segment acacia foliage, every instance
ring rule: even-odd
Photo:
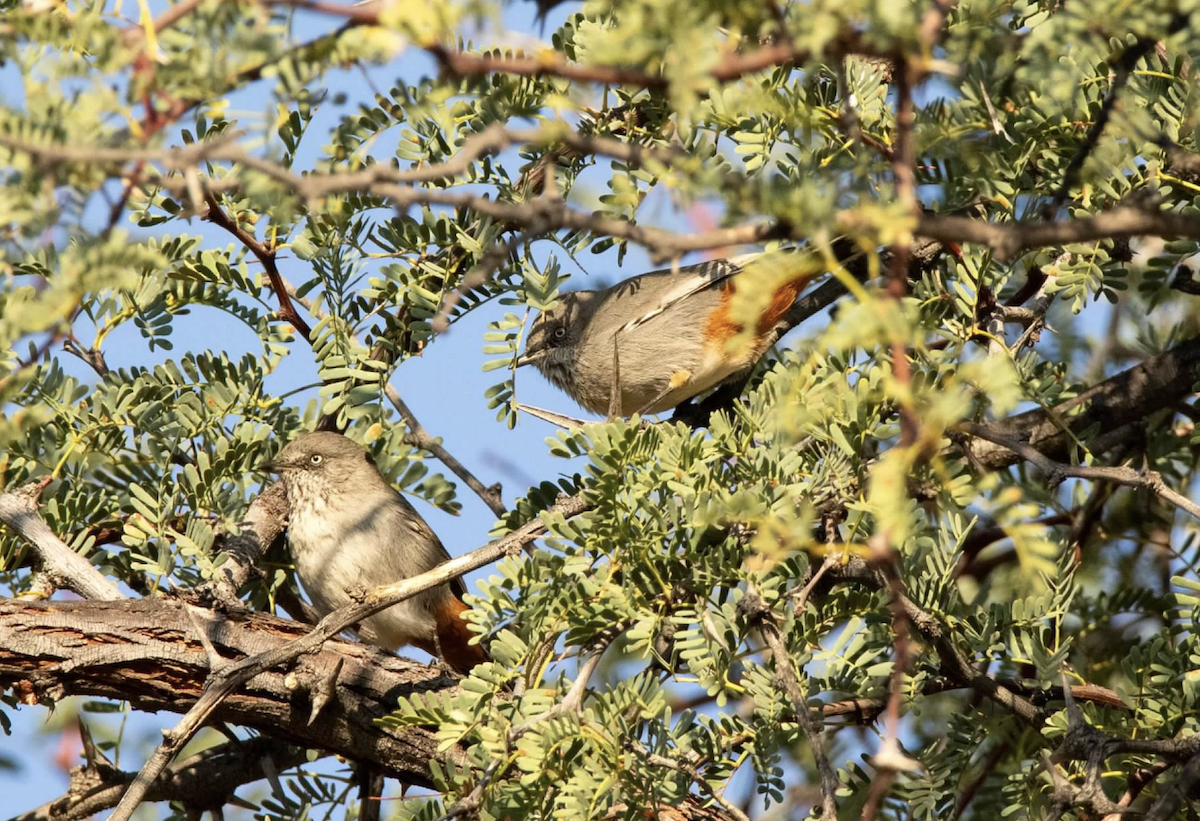
[[[222,563],[221,536],[235,528],[263,478],[254,468],[281,440],[326,418],[366,445],[397,486],[453,512],[460,488],[428,465],[385,390],[409,359],[439,341],[434,326],[501,303],[474,363],[499,375],[479,404],[511,427],[520,397],[509,370],[522,341],[522,312],[552,306],[580,256],[608,252],[617,264],[638,238],[669,259],[669,242],[610,229],[715,202],[730,226],[775,225],[768,248],[802,246],[803,266],[818,260],[852,287],[828,323],[780,346],[739,401],[698,431],[680,423],[598,422],[547,440],[569,476],[527,489],[495,533],[529,521],[561,492],[587,494],[589,513],[549,523],[553,535],[530,553],[502,561],[473,595],[471,619],[495,656],[454,690],[401,700],[389,724],[436,726],[444,745],[465,748],[467,767],[430,762],[441,797],[399,803],[395,816],[429,818],[473,794],[482,817],[613,817],[695,796],[731,817],[740,810],[725,798],[753,781],[746,812],[802,816],[820,801],[813,745],[781,678],[796,675],[838,780],[838,815],[855,818],[884,769],[864,760],[898,730],[882,718],[864,736],[841,730],[830,705],[860,698],[876,714],[895,692],[902,755],[880,817],[945,818],[961,801],[972,817],[1043,818],[1048,811],[1085,812],[1055,787],[1094,778],[1114,802],[1155,752],[1044,760],[1070,729],[1062,682],[1108,687],[1126,706],[1081,699],[1076,717],[1118,738],[1180,739],[1196,732],[1197,524],[1146,489],[1068,480],[1031,467],[971,463],[964,425],[1063,403],[1117,370],[1197,334],[1186,266],[1199,250],[1193,239],[1159,243],[1103,238],[1001,255],[969,243],[889,296],[883,250],[911,241],[914,192],[926,207],[993,223],[1080,218],[1131,203],[1200,220],[1192,158],[1197,145],[1194,2],[749,2],[629,0],[575,4],[547,36],[552,50],[514,53],[494,27],[496,4],[442,0],[388,5],[374,19],[318,14],[324,35],[304,41],[291,4],[205,2],[150,36],[122,24],[109,3],[45,7],[5,0],[0,59],[21,84],[0,107],[4,284],[0,285],[0,477],[7,488],[52,475],[41,512],[52,528],[106,574],[140,592],[201,583]],[[1103,425],[1073,432],[1065,463],[1147,465],[1185,494],[1196,470],[1190,389],[1119,438]],[[289,175],[436,167],[494,127],[531,121],[539,134],[421,181],[358,175],[315,195]],[[424,49],[439,62],[388,87],[335,101],[322,88],[331,69],[352,64],[383,72],[402,49]],[[175,350],[174,319],[198,309],[223,311],[254,333],[252,348]],[[323,385],[315,403],[267,393],[263,383],[285,357],[312,357]],[[1036,717],[1019,716],[950,672],[952,656],[1039,705]],[[285,272],[312,332],[285,321],[259,248],[296,256]],[[34,585],[22,539],[4,530],[0,542],[6,596]],[[579,659],[605,653],[581,706],[535,722],[570,692]],[[307,781],[298,801],[265,803],[269,817],[292,818],[346,794]],[[105,340],[131,323],[160,365],[128,367]],[[749,319],[780,266],[751,266],[735,309]],[[830,250],[840,235],[867,254],[868,284],[858,286]],[[135,152],[207,142],[246,154],[196,153],[179,166]],[[295,581],[281,568],[242,591],[260,608]],[[645,148],[635,160],[564,139],[567,131]],[[188,221],[219,210],[230,227],[225,242],[198,237]],[[84,381],[62,370],[63,343],[87,355],[97,375]],[[728,72],[731,61],[784,45],[791,49],[755,71]],[[316,109],[342,105],[333,129],[311,134]],[[913,144],[915,191],[898,176],[905,139]],[[915,81],[912,125],[897,119],[906,81]],[[128,150],[128,156],[51,153],[52,146]],[[585,218],[575,227],[555,218],[560,198]],[[1163,793],[1173,769],[1138,799],[1148,806]],[[787,658],[764,649],[768,630],[782,635]],[[830,555],[826,583],[801,592]],[[898,590],[916,609],[897,616]],[[1018,297],[1027,314],[998,307]]]

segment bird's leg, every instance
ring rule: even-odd
[[[431,664],[430,667],[436,667],[443,675],[451,671],[445,660],[445,656],[442,648],[438,631],[435,626],[433,639],[435,651],[435,656],[436,664]]]

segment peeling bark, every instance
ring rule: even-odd
[[[63,697],[77,695],[126,700],[139,711],[184,713],[199,697],[209,672],[208,658],[182,602],[171,598],[112,602],[32,602],[0,600],[0,687],[11,688],[25,704],[51,703]],[[260,674],[219,706],[214,719],[250,727],[293,743],[376,764],[387,775],[409,784],[431,787],[429,761],[446,758],[461,764],[461,754],[455,750],[439,753],[434,733],[419,727],[392,731],[373,722],[388,713],[400,695],[455,686],[453,681],[438,670],[356,642],[332,638],[317,653],[302,657],[290,666]],[[261,613],[212,618],[206,631],[220,656],[233,660],[256,654],[306,634],[308,627]],[[341,662],[332,696],[311,725],[312,697]]]

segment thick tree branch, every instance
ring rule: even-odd
[[[1088,389],[1056,406],[1049,412],[1039,409],[983,424],[980,428],[988,434],[1029,444],[1048,459],[1063,461],[1075,440],[1054,420],[1065,420],[1071,431],[1098,430],[1097,438],[1090,445],[1094,451],[1103,450],[1119,439],[1125,427],[1163,409],[1172,407],[1177,400],[1191,394],[1200,360],[1200,337],[1184,342]],[[1021,461],[1021,456],[1006,447],[979,437],[968,445],[970,456],[976,465],[988,469],[999,469]]]
[[[129,701],[134,709],[150,712],[184,710],[200,697],[210,672],[206,651],[193,635],[185,604],[170,598],[115,602],[19,602],[0,599],[0,686],[10,687],[24,704],[49,703],[73,694]],[[277,740],[369,763],[405,784],[433,787],[430,762],[459,767],[468,766],[458,747],[440,752],[434,732],[420,728],[388,729],[375,722],[391,710],[398,696],[453,686],[438,670],[360,643],[334,638],[322,643],[287,668],[261,672],[217,705],[211,719],[255,728],[270,736],[262,742],[279,752],[273,763],[281,769],[289,764]],[[256,657],[305,640],[305,626],[263,614],[218,621],[212,634],[215,646],[226,657]],[[257,777],[248,759],[243,781],[225,780],[220,770],[191,769],[195,757],[179,763],[147,793],[147,801],[181,797],[179,777],[216,792]],[[682,819],[726,821],[733,816],[689,799],[673,810]],[[337,683],[317,721],[311,719],[311,703],[321,681],[337,670]],[[110,793],[102,790],[103,802],[84,806],[92,812],[116,802]],[[43,821],[43,816],[31,815],[29,821]],[[98,792],[87,800],[102,802]]]
[[[1166,485],[1158,472],[1150,470],[1137,471],[1131,468],[1118,466],[1094,466],[1072,465],[1050,459],[1032,446],[1015,439],[1000,435],[979,424],[969,424],[965,426],[967,432],[1008,449],[1038,467],[1047,474],[1047,481],[1053,486],[1067,478],[1078,478],[1092,481],[1107,482],[1132,487],[1148,489],[1162,499],[1200,520],[1200,506]]]
[[[246,741],[230,742],[202,751],[172,766],[146,796],[146,801],[157,802],[164,801],[179,802],[198,808],[219,807],[228,802],[237,788],[268,776],[269,772],[288,769],[309,761],[307,748],[281,744],[277,738],[261,736]],[[119,771],[104,761],[95,761],[71,769],[71,784],[66,794],[38,808],[14,817],[9,821],[81,821],[116,805],[136,773]]]
[[[74,551],[57,536],[40,516],[37,503],[42,491],[50,481],[49,477],[0,495],[0,520],[29,543],[39,560],[40,570],[48,574],[57,587],[70,589],[87,599],[100,600],[117,600],[125,598],[116,587],[86,559]]]
[[[1173,237],[1200,239],[1200,220],[1180,213],[1148,210],[1124,204],[1088,217],[1050,222],[1027,221],[991,222],[950,215],[923,215],[918,218],[917,234],[946,242],[973,243],[989,246],[1000,259],[1009,259],[1024,250],[1081,242],[1142,236]]]
[[[210,673],[208,658],[182,602],[170,599],[144,599],[115,602],[19,602],[0,599],[0,682],[26,704],[53,703],[65,697],[79,695],[129,701],[134,710],[184,712],[201,696]],[[419,729],[385,730],[373,722],[388,713],[398,695],[450,686],[452,682],[435,669],[358,642],[332,638],[288,668],[260,673],[219,704],[211,720],[251,727],[288,742],[378,764],[387,773],[405,783],[432,786],[427,762],[440,758],[433,734]],[[227,658],[253,658],[305,637],[310,627],[264,614],[250,613],[215,621],[209,633],[214,646]],[[310,722],[311,695],[321,680],[341,663],[337,686],[317,721]]]
[[[253,500],[243,520],[238,534],[226,537],[219,549],[228,557],[217,569],[213,579],[206,587],[206,592],[211,592],[213,598],[227,606],[239,602],[239,592],[250,578],[258,561],[276,539],[282,535],[287,526],[289,511],[285,488],[281,482],[268,487]]]

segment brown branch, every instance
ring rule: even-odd
[[[364,190],[385,183],[403,185],[449,181],[469,171],[473,163],[483,157],[494,155],[514,145],[566,146],[578,154],[603,156],[642,167],[648,163],[697,165],[699,161],[681,150],[644,145],[577,132],[564,124],[550,123],[538,128],[516,129],[496,123],[467,138],[453,157],[442,163],[401,170],[384,163],[376,163],[357,170],[299,175],[284,166],[250,153],[234,141],[242,134],[233,132],[188,145],[165,148],[116,148],[62,144],[39,144],[0,133],[0,146],[36,156],[42,164],[75,163],[118,165],[129,163],[157,163],[169,172],[182,172],[202,162],[221,161],[232,162],[257,171],[280,182],[311,200],[335,193]],[[161,180],[159,176],[148,174],[147,180]],[[206,191],[218,190],[210,185]]]
[[[982,424],[982,432],[1028,444],[1049,459],[1062,460],[1075,442],[1054,420],[1066,420],[1072,431],[1098,430],[1098,436],[1088,445],[1096,452],[1106,449],[1130,433],[1128,427],[1151,414],[1173,406],[1176,401],[1191,394],[1200,360],[1200,336],[1186,341],[1131,368],[1083,391],[1079,395],[1058,404],[1050,412],[1040,409]],[[967,446],[975,463],[986,469],[999,469],[1021,461],[1021,455],[980,435]]]
[[[175,599],[157,598],[106,602],[71,601],[27,602],[0,600],[0,683],[27,705],[48,704],[76,695],[128,701],[136,711],[183,712],[200,697],[210,673],[207,654],[195,635],[185,604]],[[329,640],[291,667],[259,674],[221,703],[211,719],[260,730],[279,740],[375,764],[404,783],[432,786],[428,761],[440,758],[433,733],[419,729],[389,730],[374,724],[394,707],[396,696],[446,687],[453,683],[437,670],[366,644],[338,638]],[[288,645],[308,634],[309,627],[263,613],[245,613],[214,623],[211,633],[213,643],[226,658],[251,657]],[[307,702],[320,681],[341,662],[338,684],[318,721],[310,722]]]
[[[974,663],[955,644],[948,630],[935,616],[921,608],[906,596],[900,599],[910,625],[932,646],[938,657],[942,675],[951,681],[976,691],[1034,727],[1040,727],[1046,719],[1046,713],[1027,698],[1001,682],[976,669]],[[838,580],[864,584],[874,589],[888,589],[887,581],[878,570],[874,569],[862,559],[852,558],[845,565],[833,569],[830,575]]]
[[[909,765],[898,744],[903,682],[909,663],[909,630],[908,617],[902,604],[904,587],[897,565],[899,556],[891,532],[876,533],[871,542],[874,561],[886,578],[890,593],[893,641],[893,660],[886,711],[887,724],[879,750],[873,759],[875,770],[861,816],[865,821],[875,820],[898,771]],[[897,99],[894,148],[890,158],[897,200],[914,218],[923,212],[916,191],[915,103],[914,90],[924,77],[924,67],[916,63],[912,55],[901,55],[896,76]],[[905,340],[896,333],[890,341],[892,374],[898,388],[899,447],[916,451],[912,457],[913,462],[922,459],[920,420],[909,397],[912,377]],[[907,294],[913,243],[913,236],[905,229],[891,248],[886,294],[898,307]],[[931,52],[955,0],[938,0],[926,13],[919,33],[924,51]]]
[[[1010,751],[1009,741],[1005,740],[996,744],[979,767],[979,771],[971,781],[961,790],[956,799],[950,821],[957,821],[969,807],[986,779],[994,773],[997,765]]]
[[[1072,187],[1078,183],[1084,164],[1096,147],[1109,121],[1121,93],[1139,62],[1154,48],[1159,38],[1142,36],[1124,49],[1118,60],[1108,59],[1112,78],[1108,92],[1080,147],[1072,157],[1064,172],[1062,180],[1045,212],[1047,218],[1052,217],[1066,201]],[[1182,30],[1187,25],[1190,15],[1177,13],[1172,18],[1165,35],[1169,37]]]
[[[152,21],[150,28],[156,34],[171,28],[202,5],[207,0],[182,0],[170,6],[160,15]],[[127,29],[122,33],[122,38],[126,46],[136,46],[145,38],[148,32],[140,24]]]
[[[458,76],[474,76],[499,73],[528,77],[557,77],[580,83],[636,86],[652,90],[662,90],[669,86],[668,77],[648,73],[636,68],[600,65],[581,65],[568,62],[559,54],[544,56],[470,54],[438,44],[425,47],[446,72]],[[820,53],[800,49],[790,42],[771,44],[744,54],[733,53],[726,56],[711,69],[708,76],[716,83],[728,83],[769,68],[820,58],[834,60],[849,54],[883,55],[880,50],[870,47],[860,33],[849,29],[837,37]]]
[[[837,821],[836,793],[839,787],[839,781],[830,763],[825,750],[823,737],[810,712],[807,697],[773,613],[752,586],[739,606],[750,620],[758,626],[773,658],[776,682],[786,693],[813,755],[821,783],[821,821]]]
[[[147,794],[146,800],[153,802],[182,802],[199,808],[226,804],[237,788],[266,777],[271,767],[280,771],[308,762],[309,749],[284,744],[268,735],[244,741],[230,742],[200,752],[172,766]],[[13,817],[10,821],[81,821],[116,805],[136,773],[119,771],[101,759],[73,768],[70,773],[70,786],[64,795],[37,808]]]
[[[887,707],[887,700],[876,698],[852,698],[823,704],[819,712],[825,717],[853,716],[858,723],[870,723]],[[1099,685],[1083,684],[1070,686],[1069,690],[1073,699],[1131,712],[1132,708],[1113,690]],[[1016,694],[1027,698],[1036,705],[1065,699],[1062,687],[1051,687],[1045,690],[1032,688],[1017,681],[996,679],[999,684]],[[926,683],[920,691],[920,695],[930,695],[970,688],[969,683],[942,678],[935,678]]]
[[[51,480],[51,476],[0,495],[0,520],[29,543],[40,563],[40,570],[49,575],[55,586],[72,590],[87,599],[98,600],[119,600],[125,598],[116,587],[85,558],[65,544],[49,527],[38,512],[38,501],[42,492]]]
[[[1047,474],[1047,482],[1053,486],[1067,478],[1075,478],[1112,483],[1131,487],[1148,489],[1162,499],[1200,520],[1200,506],[1166,485],[1157,471],[1147,470],[1138,471],[1127,467],[1070,465],[1049,458],[1036,448],[1015,438],[1003,436],[980,424],[968,423],[964,427],[968,433],[999,445],[1035,465]]]
[[[377,165],[355,172],[296,175],[286,168],[227,147],[188,154],[185,149],[147,153],[170,168],[186,159],[225,156],[265,174],[307,200],[348,191],[364,191],[391,199],[398,209],[418,205],[439,205],[472,210],[512,225],[516,229],[532,225],[544,226],[545,232],[561,229],[583,230],[629,240],[653,250],[657,262],[687,253],[730,245],[758,244],[768,240],[794,238],[792,227],[778,222],[754,223],[690,235],[642,226],[623,220],[572,210],[559,200],[520,204],[497,202],[484,197],[460,192],[412,188],[406,184],[421,178],[444,179],[447,166],[402,172]],[[1200,220],[1184,214],[1122,205],[1089,217],[1052,222],[1018,221],[999,223],[951,215],[920,214],[915,234],[946,243],[976,243],[991,247],[1000,258],[1009,258],[1024,250],[1078,242],[1146,236],[1200,238]],[[121,149],[33,145],[0,134],[0,145],[51,161],[105,163],[129,161],[138,152]],[[643,151],[642,159],[660,154],[619,142],[580,136],[581,144],[589,144],[603,155]],[[146,169],[143,176],[173,193],[187,194],[187,181]],[[200,187],[208,194],[240,189],[244,184],[235,177],[218,181],[199,180]],[[849,229],[855,228],[851,211],[839,220]],[[618,152],[617,146],[626,146],[629,152]],[[452,172],[454,159],[447,164]]]
[[[1184,214],[1167,211],[1153,211],[1127,205],[1121,205],[1089,217],[1052,222],[1016,221],[998,223],[958,216],[924,214],[918,218],[916,234],[947,242],[973,243],[989,246],[1000,259],[1008,259],[1025,250],[1081,242],[1142,236],[1173,237],[1200,239],[1200,220]]]
[[[282,482],[270,486],[258,495],[248,508],[237,535],[227,536],[218,547],[227,559],[217,567],[212,580],[202,587],[202,591],[227,606],[239,604],[239,591],[250,580],[258,561],[276,539],[282,535],[287,526],[289,511],[286,493]]]
[[[389,400],[404,419],[409,431],[403,439],[406,443],[431,453],[466,484],[488,507],[498,517],[502,516],[507,510],[502,498],[502,488],[498,482],[487,487],[442,445],[440,439],[432,436],[421,424],[393,386],[389,383],[385,392]]]
[[[1117,802],[1118,807],[1128,808],[1146,787],[1169,769],[1170,765],[1165,762],[1158,762],[1152,766],[1138,769],[1130,773],[1127,779],[1127,786],[1125,791]],[[1125,812],[1114,812],[1104,817],[1101,821],[1122,821]]]
[[[279,302],[279,316],[294,326],[304,339],[311,344],[312,340],[312,332],[310,327],[300,315],[292,304],[276,263],[276,251],[244,230],[226,215],[210,191],[206,196],[207,211],[204,218],[230,233],[259,259],[267,274],[273,290]]]
[[[897,199],[914,216],[920,214],[922,209],[917,198],[914,167],[916,162],[914,140],[915,119],[914,86],[920,78],[910,59],[905,59],[898,74],[897,85],[896,139],[892,161],[892,168]],[[887,295],[898,304],[908,292],[909,261],[912,251],[912,237],[905,230],[891,248],[892,258],[888,269]],[[891,341],[891,365],[894,378],[901,389],[901,395],[906,395],[911,381],[911,371],[903,338],[894,337]],[[899,409],[900,447],[910,447],[919,440],[919,421],[915,409],[909,401],[901,401]],[[906,628],[896,621],[897,645],[903,645],[902,634]],[[904,659],[900,659],[897,675],[902,675]],[[902,621],[903,613],[897,613],[897,619]]]
[[[1143,821],[1169,821],[1177,811],[1188,804],[1192,793],[1200,782],[1200,754],[1196,754],[1187,763],[1176,780],[1164,789],[1144,817]]]

